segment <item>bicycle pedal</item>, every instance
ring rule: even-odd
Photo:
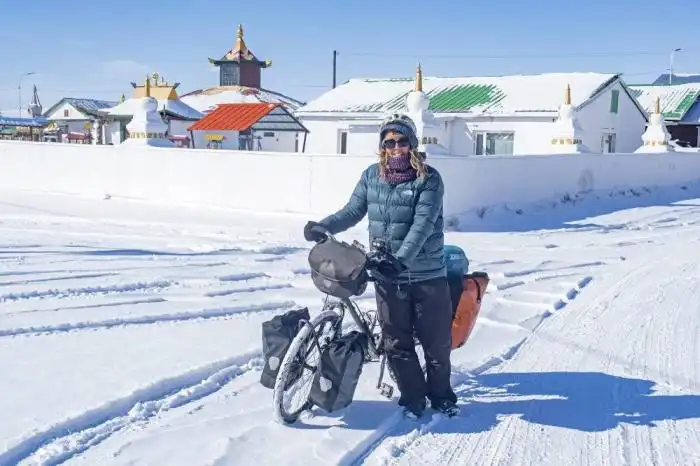
[[[389,385],[386,383],[382,383],[380,389],[380,391],[381,395],[389,399],[391,399],[393,395],[394,389],[391,385]]]

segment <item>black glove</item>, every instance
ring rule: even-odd
[[[386,256],[380,261],[375,264],[374,268],[377,272],[383,276],[391,279],[395,278],[402,273],[409,269],[400,260],[393,256]]]
[[[324,226],[317,222],[308,221],[304,228],[304,237],[306,241],[314,242],[318,242],[326,238],[327,234],[327,230]]]

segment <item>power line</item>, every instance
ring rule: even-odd
[[[407,58],[413,58],[420,57],[424,59],[540,59],[602,57],[658,56],[668,57],[671,50],[665,51],[641,50],[627,50],[625,51],[576,52],[572,52],[553,54],[451,54],[424,54],[420,53],[408,54],[381,52],[353,51],[346,52],[338,51],[338,56],[363,56]],[[699,55],[700,51],[689,50],[684,48],[682,52],[686,55]]]

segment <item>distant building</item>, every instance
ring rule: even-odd
[[[672,139],[678,141],[682,144],[700,148],[700,75],[698,81],[684,84],[643,84],[630,85],[631,91],[643,107],[650,113],[654,111],[658,99],[660,103],[660,110]]]
[[[245,42],[244,37],[243,26],[239,24],[234,46],[219,59],[209,58],[209,62],[219,69],[219,82],[218,86],[193,91],[181,96],[184,102],[205,114],[213,110],[218,104],[227,103],[279,103],[293,111],[304,103],[281,93],[262,88],[262,70],[273,65],[270,60],[259,60]]]
[[[180,83],[169,84],[159,73],[155,73],[151,76],[147,76],[143,84],[131,83],[133,94],[128,100],[124,95],[120,103],[103,111],[109,120],[105,126],[105,139],[106,143],[118,144],[124,141],[128,136],[127,125],[135,113],[140,110],[141,101],[143,97],[153,97],[157,102],[157,111],[168,126],[168,136],[171,140],[184,143],[179,145],[189,146],[187,128],[194,122],[202,118],[203,114],[180,100],[176,90]]]
[[[14,118],[4,117],[0,113],[0,140],[13,140],[36,141],[41,141],[43,132],[49,123],[42,115],[42,109],[36,84],[33,88],[33,97],[27,109],[31,118]]]
[[[22,118],[4,117],[0,114],[0,140],[13,140],[38,141],[42,141],[42,130],[49,124],[47,120],[40,116],[31,118]]]
[[[194,148],[284,152],[303,152],[308,131],[281,103],[238,103],[234,104],[220,104],[203,118],[192,125],[189,129]],[[299,138],[300,133],[304,139]]]
[[[55,132],[61,135],[61,140],[67,142],[90,142],[93,138],[93,122],[103,119],[104,115],[101,111],[117,104],[119,102],[93,99],[79,98],[71,98],[67,97],[60,100],[44,112],[44,118],[53,124],[51,125]]]
[[[437,138],[437,144],[447,153],[458,156],[481,155],[516,155],[552,153],[552,135],[558,124],[565,89],[570,88],[570,103],[580,129],[581,142],[576,144],[594,153],[632,152],[640,146],[648,116],[618,74],[578,73],[554,73],[518,76],[483,77],[423,78],[420,70],[415,78],[383,79],[352,79],[299,108],[295,114],[310,131],[306,152],[371,155],[377,152],[379,143],[377,132],[381,121],[388,112],[409,111],[408,105],[418,105],[406,99],[418,87],[427,99],[411,112],[419,113],[425,110],[433,115],[431,138],[423,142],[430,144]]]
[[[292,113],[304,103],[278,92],[273,91],[262,87],[262,70],[268,68],[273,64],[270,60],[260,60],[246,44],[242,25],[239,25],[234,46],[218,59],[209,58],[209,62],[219,69],[219,79],[218,86],[193,91],[181,96],[182,101],[205,114],[211,112],[220,104],[234,104],[239,103],[260,104],[278,104],[284,107],[287,113]],[[271,140],[261,145],[268,147],[289,147],[289,136],[296,137],[304,132],[281,132],[273,130],[268,130],[261,133],[263,138]],[[295,139],[290,147],[303,147],[303,141]]]

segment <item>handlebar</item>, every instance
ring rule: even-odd
[[[385,265],[392,266],[396,260],[391,251],[390,247],[385,240],[376,237],[370,244],[368,252],[366,246],[356,240],[352,242],[353,246],[363,251],[367,259],[368,280],[373,282],[378,281],[386,281],[391,282],[392,278],[387,276],[380,271],[380,266]],[[329,239],[334,241],[338,241],[332,233],[322,225],[317,225],[313,228],[324,236],[316,241],[317,244]]]
[[[367,248],[361,243],[357,241],[353,241],[352,245],[364,251],[369,261],[374,264],[379,264],[385,261],[389,261],[394,260],[390,248],[385,240],[376,238],[371,242],[369,252],[367,252]],[[320,225],[314,227],[318,232],[323,234],[324,238],[316,242],[319,243],[328,239],[338,241],[334,235],[327,229]]]

